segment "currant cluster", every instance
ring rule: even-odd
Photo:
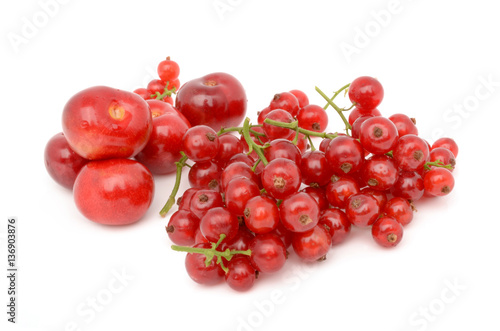
[[[149,82],[146,88],[139,88],[133,91],[135,93],[141,96],[145,100],[155,99],[156,100],[161,100],[172,105],[174,104],[174,100],[171,94],[175,94],[180,88],[180,81],[178,78],[180,71],[179,65],[168,57],[158,64],[157,71],[160,79],[154,79]]]
[[[291,247],[297,256],[306,261],[324,260],[331,246],[340,244],[348,237],[352,226],[370,228],[375,242],[385,247],[394,247],[402,240],[404,226],[412,221],[415,202],[423,196],[443,196],[449,194],[454,186],[453,171],[458,150],[456,143],[450,138],[441,138],[432,145],[418,136],[415,120],[401,113],[384,118],[377,109],[383,98],[383,87],[376,79],[364,76],[341,88],[330,98],[317,88],[318,93],[328,102],[324,107],[310,104],[306,94],[297,90],[275,94],[268,106],[258,113],[257,125],[246,118],[242,127],[223,128],[218,132],[208,126],[196,125],[186,130],[181,143],[182,157],[177,164],[177,177],[173,192],[160,213],[164,217],[175,203],[183,167],[189,166],[188,178],[190,186],[177,201],[178,209],[170,218],[166,230],[175,250],[187,252],[185,264],[189,276],[200,284],[214,284],[224,280],[233,290],[244,291],[252,287],[259,273],[274,273],[284,266]],[[345,123],[345,132],[325,133],[328,123],[327,107],[332,107]],[[339,108],[333,100],[343,92],[348,92],[352,105],[348,108]],[[321,139],[317,150],[314,145],[316,139]],[[348,120],[343,114],[350,110]]]

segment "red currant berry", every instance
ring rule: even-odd
[[[304,232],[310,230],[318,223],[319,217],[319,206],[315,199],[306,193],[300,192],[283,199],[283,200],[279,208],[281,221],[287,229],[293,232]]]
[[[455,156],[453,154],[449,149],[442,147],[438,147],[431,150],[429,162],[435,162],[439,161],[445,165],[450,165],[454,168],[456,164]],[[453,171],[453,169],[449,169],[447,170]]]
[[[253,267],[260,272],[269,273],[278,271],[285,265],[287,254],[285,246],[281,239],[276,235],[272,233],[258,234],[250,243],[249,248],[252,252],[250,258]]]
[[[365,149],[371,153],[376,154],[384,154],[394,149],[398,139],[398,134],[397,129],[393,122],[384,117],[378,116],[376,117],[371,117],[363,122],[359,135],[360,142]]]
[[[246,164],[251,167],[253,166],[255,162],[253,158],[252,158],[248,155],[244,153],[239,153],[232,156],[227,163],[226,166],[227,167],[231,164],[237,162],[242,162]]]
[[[192,196],[198,191],[200,190],[198,189],[192,188],[188,188],[177,201],[179,211],[180,210],[190,210],[190,204]]]
[[[444,138],[437,139],[432,146],[432,150],[433,149],[440,147],[446,148],[452,152],[456,158],[458,154],[458,146],[456,142],[451,138],[448,138],[444,137]]]
[[[401,224],[393,218],[388,216],[384,216],[379,219],[373,224],[372,229],[372,235],[376,243],[384,247],[393,247],[397,245],[401,240],[403,236],[403,228]]]
[[[383,211],[384,215],[392,217],[398,221],[401,225],[405,226],[411,222],[413,218],[413,209],[411,204],[406,199],[399,197],[394,197],[388,201],[384,207]]]
[[[352,178],[332,176],[331,182],[327,185],[325,190],[327,199],[332,206],[342,209],[346,209],[347,201],[351,195],[356,194],[360,192],[359,185]]]
[[[418,135],[418,130],[416,126],[416,120],[413,118],[411,118],[404,114],[395,114],[388,117],[395,124],[398,131],[399,138],[400,137],[404,136],[408,134]]]
[[[332,245],[338,244],[342,242],[346,239],[349,234],[351,230],[351,224],[346,215],[342,210],[334,208],[329,208],[331,209],[326,209],[321,212],[319,220],[319,224],[323,226],[330,233]]]
[[[257,112],[258,118],[257,120],[258,124],[263,124],[266,117],[267,117],[268,113],[272,111],[272,109],[268,106],[261,111]]]
[[[192,197],[190,201],[190,211],[196,216],[201,219],[206,213],[209,210],[216,207],[223,207],[223,202],[221,194],[217,191],[213,190],[202,189],[195,192]]]
[[[362,193],[368,194],[374,197],[378,202],[380,208],[382,209],[385,205],[387,202],[387,194],[383,191],[376,190],[370,187],[366,187],[360,190],[361,194]]]
[[[225,240],[230,240],[235,237],[238,231],[239,224],[236,216],[232,214],[229,210],[223,207],[214,207],[206,212],[202,218],[201,218],[199,226],[202,233],[205,238],[212,242],[217,242],[220,238],[221,233],[226,235]]]
[[[248,290],[253,287],[254,282],[256,278],[256,271],[252,265],[248,256],[236,256],[227,264],[228,271],[225,275],[225,279],[227,284],[233,289],[240,292]]]
[[[383,191],[389,190],[395,183],[398,178],[398,169],[393,159],[385,155],[373,155],[366,160],[361,171],[363,183],[376,190]]]
[[[406,171],[417,171],[423,168],[424,164],[429,160],[429,152],[428,147],[425,141],[419,137],[413,134],[409,134],[400,138],[397,143],[395,147],[393,152],[393,156],[394,160],[399,168]]]
[[[185,266],[189,276],[194,281],[200,284],[207,285],[213,285],[218,283],[222,281],[224,276],[224,272],[216,262],[216,258],[212,259],[211,263],[206,267],[205,261],[206,259],[204,254],[192,253],[187,253],[185,261]],[[211,243],[199,243],[192,247],[198,248],[211,249]]]
[[[312,187],[308,186],[298,192],[303,192],[308,194],[315,199],[318,204],[320,211],[328,208],[329,206],[329,202],[326,197],[326,193],[324,188],[320,187]]]
[[[355,139],[359,139],[359,137],[361,129],[361,125],[368,119],[373,117],[375,116],[367,115],[363,115],[356,119],[352,125],[351,134],[351,136]]]
[[[158,79],[154,79],[149,82],[147,86],[147,90],[149,91],[151,95],[157,94],[157,93],[161,94],[164,92],[166,85],[167,84],[163,81]],[[157,98],[154,96],[150,97],[153,98]]]
[[[264,149],[264,155],[268,161],[271,161],[278,158],[284,158],[289,159],[293,161],[297,164],[300,164],[302,156],[301,157],[301,152],[297,146],[290,141],[286,139],[273,139],[269,144],[269,146]]]
[[[347,201],[347,204],[345,212],[350,222],[354,225],[360,227],[367,227],[373,224],[377,219],[380,213],[380,208],[378,203],[376,199],[372,196],[368,194],[362,193],[351,195]]]
[[[299,103],[299,107],[302,108],[308,105],[309,105],[309,100],[307,96],[303,91],[297,90],[290,90],[292,91],[288,91],[296,97]]]
[[[200,220],[193,214],[187,210],[178,210],[171,216],[167,226],[166,231],[170,239],[174,244],[178,245],[187,246],[191,246],[195,244],[195,240],[196,232],[199,227]]]
[[[371,110],[366,110],[364,109],[362,110],[356,107],[351,110],[348,119],[349,124],[352,126],[357,119],[362,116],[371,116],[373,117],[378,116],[382,116],[381,112],[376,108]]]
[[[215,157],[214,160],[221,168],[225,168],[228,161],[235,155],[243,152],[243,144],[239,138],[231,134],[227,133],[219,136],[219,146],[218,153]]]
[[[326,158],[325,153],[318,150],[313,151],[309,151],[303,154],[300,163],[300,169],[302,176],[302,182],[308,185],[315,186],[313,187],[323,186],[329,183],[333,172],[329,163]]]
[[[251,166],[243,162],[235,162],[228,165],[222,172],[220,181],[221,185],[222,191],[225,191],[227,186],[230,181],[236,177],[245,177],[250,179],[256,183],[259,183],[260,179],[252,170]]]
[[[297,116],[300,108],[298,99],[292,93],[288,92],[283,92],[274,95],[273,100],[271,101],[269,106],[271,110],[280,109],[287,111],[293,117]]]
[[[259,195],[260,195],[260,190],[257,184],[252,180],[248,178],[244,177],[236,177],[229,181],[224,192],[225,194],[225,201],[227,209],[237,216],[243,216],[244,214],[245,206],[248,200]]]
[[[205,161],[203,162],[196,162],[190,169],[188,175],[188,179],[189,183],[192,188],[205,189],[210,189],[214,190],[219,191],[220,187],[220,183],[221,171],[220,167],[216,163],[209,161]]]
[[[286,128],[276,126],[263,122],[263,129],[266,135],[270,140],[289,137],[295,133],[293,130]],[[267,114],[266,119],[268,119],[284,123],[292,123],[294,120],[290,113],[282,109],[275,109]]]
[[[395,183],[390,189],[391,193],[394,197],[399,197],[403,198],[407,200],[417,201],[423,196],[424,192],[424,182],[421,176],[417,172],[413,172],[401,171],[399,174],[398,179]]]
[[[193,127],[186,131],[182,140],[183,150],[190,160],[197,162],[200,161],[208,161],[214,158],[218,154],[219,146],[219,140],[216,132],[210,127],[202,125],[198,125]]]
[[[299,168],[293,161],[286,159],[280,158],[271,161],[263,168],[261,175],[261,179],[263,187],[269,195],[277,199],[283,199],[299,190],[302,180]]]
[[[233,250],[242,251],[248,250],[250,242],[256,236],[251,232],[244,226],[240,226],[236,235],[236,236],[229,240],[224,240],[219,246],[221,251],[225,251],[227,249]],[[235,257],[240,255],[241,254],[236,254]]]
[[[247,201],[244,211],[244,216],[245,224],[249,230],[257,234],[266,233],[276,229],[280,221],[280,216],[278,207],[273,199],[265,196],[256,196]]]
[[[356,173],[363,166],[364,160],[364,153],[362,145],[357,140],[347,136],[340,136],[333,139],[330,143],[325,154],[325,156],[333,172],[339,176]]]
[[[166,60],[161,61],[158,65],[157,70],[157,72],[160,78],[165,82],[169,81],[170,82],[174,80],[179,76],[180,70],[179,65],[174,61],[169,58],[171,57],[167,57]]]
[[[303,153],[307,151],[310,147],[308,143],[308,139],[307,138],[303,133],[299,133],[298,136],[297,142],[297,146],[299,149],[301,153]],[[295,139],[295,134],[293,134],[287,138],[285,138],[291,141]]]
[[[268,232],[274,234],[279,237],[284,244],[286,248],[290,248],[293,236],[293,232],[288,230],[284,226],[281,222],[279,222],[277,228],[270,232]]]
[[[148,100],[152,98],[151,97],[152,92],[145,88],[139,88],[133,91],[133,92],[137,94],[143,98],[144,100]]]
[[[439,167],[435,167],[426,173],[424,177],[424,188],[426,193],[432,196],[444,196],[448,194],[453,190],[454,186],[454,178],[451,172],[444,168]]]
[[[312,131],[319,132],[324,132],[328,125],[328,116],[325,110],[321,107],[317,105],[307,105],[299,110],[297,117],[298,123],[301,128]]]
[[[316,225],[314,228],[308,231],[299,233],[294,233],[292,241],[292,245],[295,252],[302,259],[307,261],[311,261],[324,260],[329,249],[332,243],[330,233],[321,225]]]
[[[355,79],[350,85],[348,93],[350,101],[355,104],[357,108],[368,110],[374,109],[380,104],[382,100],[384,95],[384,91],[382,86],[380,82],[376,79],[368,76],[362,76]]]

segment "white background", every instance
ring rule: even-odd
[[[8,216],[19,217],[19,268],[18,323],[12,330],[117,330],[272,330],[280,329],[395,330],[497,330],[500,292],[498,263],[500,223],[498,208],[497,136],[500,117],[500,59],[498,7],[490,0],[462,1],[262,1],[225,0],[183,1],[96,1],[27,1],[3,1],[0,6],[1,36],[1,200],[2,266],[6,263],[5,229]],[[170,191],[174,176],[156,177],[156,194],[151,209],[140,223],[122,228],[102,227],[83,218],[74,205],[71,193],[55,184],[44,170],[43,149],[48,139],[61,130],[61,115],[65,102],[75,93],[90,86],[103,85],[130,90],[144,86],[154,77],[157,63],[169,55],[181,65],[181,82],[220,70],[236,76],[247,90],[249,118],[267,105],[275,93],[297,88],[306,91],[312,103],[325,104],[313,87],[317,85],[329,94],[362,74],[378,77],[385,89],[385,98],[379,108],[385,116],[401,112],[417,118],[420,135],[432,142],[441,135],[453,137],[459,145],[455,189],[448,197],[418,202],[414,221],[406,227],[403,241],[393,250],[378,248],[367,231],[355,229],[347,242],[331,249],[326,262],[306,266],[292,257],[280,273],[262,276],[251,291],[237,294],[226,286],[204,287],[191,282],[184,269],[184,254],[171,251],[164,227],[168,222],[157,215]],[[6,325],[7,281],[0,278],[1,325]],[[332,113],[329,131],[342,130],[341,120]],[[91,310],[88,301],[98,297],[99,310]],[[346,56],[341,49],[348,44],[357,52]],[[230,6],[224,13],[216,11],[214,4]],[[347,99],[339,99],[340,106],[348,105]],[[26,26],[37,23],[36,31]],[[23,41],[14,46],[12,38]]]

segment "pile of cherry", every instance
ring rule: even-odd
[[[183,157],[177,165],[180,171],[189,159],[195,163],[190,166],[188,177],[190,186],[178,200],[178,210],[171,217],[166,229],[176,251],[188,252],[185,265],[189,276],[200,284],[214,284],[224,279],[231,288],[242,291],[251,288],[259,273],[271,273],[280,270],[286,262],[290,246],[299,257],[307,261],[324,260],[331,246],[343,242],[348,236],[352,226],[370,228],[374,241],[385,247],[395,247],[403,238],[403,227],[413,219],[414,203],[423,196],[435,197],[449,194],[454,186],[453,171],[458,150],[456,143],[450,138],[439,139],[432,145],[420,137],[414,120],[401,113],[384,118],[376,108],[383,99],[383,86],[372,77],[360,77],[339,90],[330,98],[316,88],[328,103],[325,107],[309,104],[307,96],[298,90],[276,94],[268,107],[259,113],[258,124],[252,125],[247,117],[242,127],[224,128],[217,132],[207,126],[199,125],[188,129],[182,139]],[[324,133],[329,121],[326,110],[330,106],[341,116],[345,125],[345,133]],[[333,101],[339,94],[347,91],[352,104],[350,108],[339,108]],[[162,212],[163,216],[172,206],[178,185]],[[312,143],[322,138],[317,150]],[[350,110],[348,119],[342,114]]]

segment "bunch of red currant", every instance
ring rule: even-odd
[[[343,242],[349,234],[352,226],[370,228],[375,242],[386,247],[393,247],[402,240],[404,226],[412,220],[415,202],[423,196],[443,196],[449,194],[454,186],[453,171],[458,150],[456,143],[450,138],[439,139],[432,146],[419,136],[414,120],[401,113],[383,118],[377,108],[383,98],[383,87],[375,78],[360,77],[338,90],[331,99],[316,87],[317,92],[328,102],[324,107],[309,104],[308,98],[303,92],[295,90],[276,94],[268,106],[259,113],[258,124],[252,124],[246,118],[242,127],[223,128],[217,132],[212,128],[202,125],[193,126],[186,131],[181,140],[182,157],[177,164],[177,179],[172,193],[161,213],[164,217],[174,204],[184,166],[190,166],[188,177],[190,186],[177,201],[178,209],[170,218],[166,229],[176,251],[187,252],[185,264],[189,276],[200,284],[214,284],[224,279],[231,288],[241,291],[251,289],[258,274],[276,272],[284,266],[290,246],[299,257],[307,261],[324,260],[331,246]],[[345,125],[345,133],[324,133],[328,123],[327,107],[332,107],[341,117]],[[343,92],[348,92],[352,105],[348,108],[339,108],[333,100]],[[317,150],[313,143],[317,137],[322,139]],[[344,111],[351,111],[347,120]],[[189,159],[195,164],[187,165]]]

